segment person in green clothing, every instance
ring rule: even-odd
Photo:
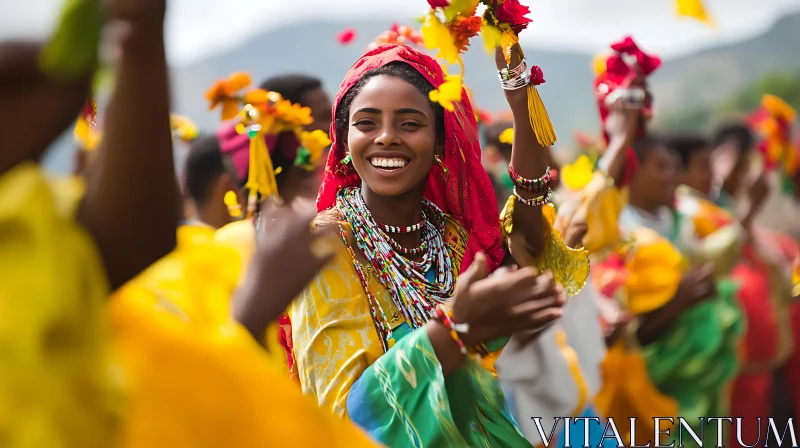
[[[679,407],[678,415],[686,419],[698,437],[702,437],[706,447],[716,443],[717,429],[713,424],[700,425],[699,417],[729,416],[730,400],[727,391],[739,368],[738,350],[744,327],[743,315],[736,298],[739,286],[727,278],[728,272],[719,269],[722,253],[726,256],[736,250],[737,238],[723,241],[722,234],[700,235],[700,214],[706,210],[687,196],[676,197],[675,193],[678,186],[678,159],[658,138],[647,137],[636,142],[633,148],[641,164],[631,181],[629,203],[620,214],[620,226],[624,231],[632,233],[641,228],[649,228],[668,240],[683,258],[684,274],[676,289],[675,295],[666,305],[644,316],[638,334],[650,378],[659,390],[675,399]],[[703,239],[715,238],[713,250],[704,250]],[[683,430],[683,444],[692,444],[692,436]]]

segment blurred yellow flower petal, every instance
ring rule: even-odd
[[[443,59],[451,64],[455,64],[459,58],[459,53],[455,43],[454,39],[446,25],[441,22],[433,13],[425,16],[421,31],[426,48],[431,50],[436,49],[438,50],[436,57]]]
[[[512,128],[508,128],[501,132],[499,136],[499,140],[501,143],[508,144],[513,144],[514,136],[514,129]]]
[[[594,165],[589,157],[585,154],[578,157],[578,158],[574,163],[566,165],[562,168],[560,175],[562,180],[567,187],[572,190],[579,190],[586,186],[592,178]]]

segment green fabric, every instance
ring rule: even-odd
[[[420,328],[403,337],[363,373],[350,390],[347,402],[348,414],[351,420],[369,433],[374,439],[393,448],[414,447],[533,447],[522,434],[512,416],[499,386],[493,375],[472,360],[468,360],[454,372],[445,378],[438,360],[435,355],[425,329]]]
[[[738,284],[729,280],[723,280],[718,283],[717,297],[698,305],[683,314],[669,331],[653,343],[646,346],[642,350],[651,380],[661,392],[675,398],[679,406],[679,416],[685,418],[699,436],[699,417],[715,417],[729,415],[726,389],[738,370],[738,344],[745,325],[743,315],[736,299]],[[717,432],[714,425],[709,424],[704,427],[705,446],[714,446]],[[683,439],[685,446],[692,446],[693,440],[686,433]]]

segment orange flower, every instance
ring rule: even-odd
[[[237,72],[232,74],[226,79],[216,81],[212,87],[206,92],[205,96],[209,103],[209,110],[214,110],[217,106],[222,105],[222,120],[229,120],[235,117],[238,112],[238,99],[234,97],[239,91],[251,85],[252,82],[249,74],[242,72]]]
[[[483,24],[483,19],[478,16],[469,16],[471,17],[458,16],[450,25],[450,31],[453,36],[457,50],[462,53],[466,51],[469,45],[469,39],[477,35],[480,31]]]

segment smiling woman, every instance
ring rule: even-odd
[[[572,294],[582,287],[589,266],[584,252],[567,249],[549,223],[550,210],[519,195],[517,211],[507,211],[502,229],[488,176],[481,165],[475,116],[465,93],[451,112],[430,101],[430,93],[446,81],[439,63],[423,53],[404,46],[384,45],[368,52],[350,70],[334,102],[333,142],[318,202],[317,227],[336,229],[343,241],[336,255],[292,305],[290,312],[292,335],[287,347],[288,362],[305,392],[315,397],[320,405],[360,425],[379,441],[390,446],[530,446],[515,424],[491,370],[493,361],[511,334],[536,332],[560,316],[566,297],[555,276]],[[541,175],[546,171],[531,126],[519,126],[514,164],[525,175]],[[528,123],[527,93],[524,89],[506,93],[514,112]],[[554,275],[538,275],[533,268],[497,269],[505,261],[552,271]],[[509,253],[508,245],[524,249]],[[538,180],[538,187],[546,188],[546,180]]]

